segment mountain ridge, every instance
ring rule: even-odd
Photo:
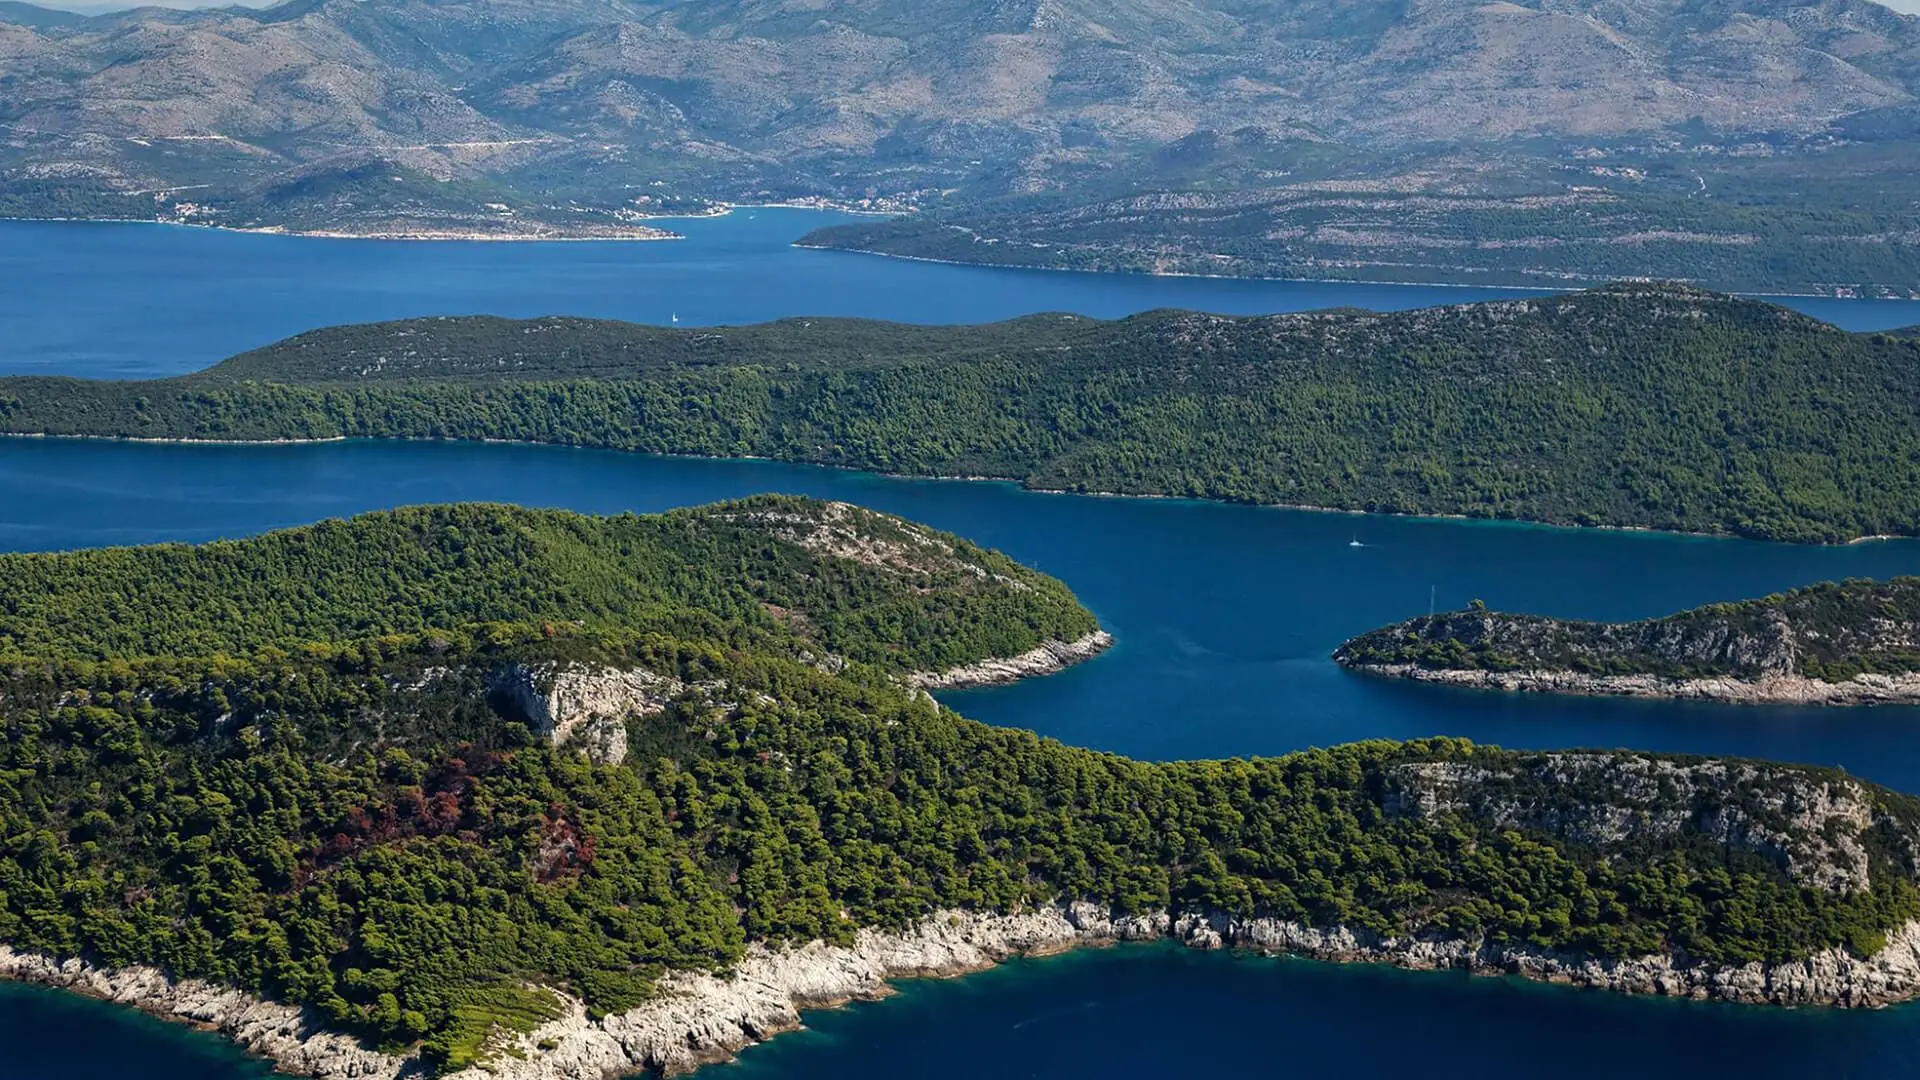
[[[1229,0],[937,2],[905,15],[870,0],[836,0],[803,8],[746,0],[645,4],[605,0],[295,0],[263,11],[129,12],[37,28],[1,18],[0,215],[148,218],[309,231],[586,235],[717,203],[812,197],[877,210],[938,209],[979,225],[1035,204],[1060,209],[1128,194],[1260,194],[1301,182],[1384,185],[1427,201],[1386,207],[1391,232],[1421,231],[1443,201],[1471,197],[1525,218],[1537,200],[1595,187],[1622,201],[1611,238],[1700,228],[1682,219],[1702,215],[1714,234],[1820,236],[1820,215],[1796,216],[1788,191],[1809,192],[1847,235],[1913,231],[1911,202],[1892,189],[1920,90],[1920,20],[1862,0],[1723,0],[1672,7],[1649,0],[1426,0],[1366,8],[1320,0],[1260,6]],[[1852,254],[1825,280],[1908,287],[1911,268]],[[1301,241],[1283,266],[1352,261],[1339,242],[1369,217],[1342,215],[1339,236]],[[347,194],[322,202],[286,185],[294,176],[339,176]],[[1674,273],[1677,262],[1581,267],[1587,277]],[[1177,222],[1145,219],[1126,226],[1133,241],[1178,235]],[[1806,172],[1857,175],[1845,190],[1806,185]],[[1471,225],[1472,205],[1446,206],[1454,232]],[[1674,203],[1702,196],[1692,173],[1714,174],[1703,207]],[[1193,157],[1196,137],[1215,146],[1211,162]],[[1297,208],[1264,231],[1299,227]],[[1870,149],[1839,165],[1834,150]],[[1470,276],[1472,264],[1432,272]]]

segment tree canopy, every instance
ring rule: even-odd
[[[1723,533],[1801,542],[1920,532],[1920,338],[1847,333],[1774,305],[1666,285],[1621,285],[1580,294],[1387,314],[1342,311],[1248,319],[1159,311],[1111,323],[1057,314],[980,327],[915,327],[835,319],[798,319],[749,328],[676,330],[583,320],[426,319],[315,331],[182,378],[137,382],[0,378],[0,430],[30,433],[221,439],[374,437],[518,440],[666,453],[766,457],[912,474],[997,476],[1043,488]]]

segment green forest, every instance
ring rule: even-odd
[[[502,1030],[529,1030],[559,1009],[547,987],[580,998],[595,1015],[637,1006],[669,969],[727,970],[749,942],[847,941],[862,926],[901,927],[945,907],[1002,911],[1078,898],[1129,911],[1232,912],[1391,932],[1419,931],[1609,956],[1677,951],[1699,961],[1787,960],[1833,945],[1868,954],[1920,907],[1913,863],[1920,812],[1910,799],[1818,769],[1759,765],[1718,791],[1653,795],[1754,817],[1791,844],[1805,838],[1757,792],[1805,784],[1854,792],[1872,811],[1858,839],[1870,887],[1809,885],[1777,848],[1727,844],[1699,827],[1585,843],[1475,807],[1541,805],[1543,821],[1633,798],[1603,768],[1553,780],[1551,758],[1444,740],[1365,743],[1257,760],[1141,763],[963,719],[898,680],[910,668],[1005,652],[1093,625],[1062,585],[955,538],[836,504],[766,498],[656,516],[602,518],[478,505],[379,513],[240,541],[0,558],[0,939],[15,947],[215,979],[316,1009],[336,1027],[445,1071],[484,1060]],[[664,713],[628,719],[626,761],[599,766],[495,710],[488,677],[506,664],[583,664],[660,672],[685,687]],[[1437,763],[1480,777],[1484,796],[1432,814],[1408,813],[1410,785]],[[1616,764],[1685,768],[1690,760],[1617,754]],[[819,664],[822,647],[850,659],[843,668]]]
[[[237,440],[335,438],[505,439],[664,453],[762,457],[909,474],[1005,477],[1039,488],[1715,533],[1811,543],[1920,532],[1920,338],[1848,333],[1773,305],[1666,285],[1623,285],[1577,294],[1379,315],[1350,311],[1246,319],[1160,311],[1110,323],[1057,314],[980,327],[926,327],[806,318],[752,327],[674,330],[571,319],[438,318],[314,331],[181,378],[120,383],[23,376],[0,380],[0,429],[11,433]]]
[[[1862,674],[1901,675],[1920,670],[1920,576],[1881,581],[1864,579],[1819,583],[1752,600],[1710,604],[1663,617],[1619,623],[1556,619],[1534,615],[1491,612],[1478,608],[1420,618],[1365,633],[1343,644],[1334,658],[1355,666],[1411,664],[1435,670],[1570,671],[1591,675],[1650,675],[1687,679],[1726,677],[1745,679],[1794,674],[1838,683]]]
[[[751,646],[796,637],[845,658],[902,670],[934,670],[1024,652],[1049,639],[1072,640],[1096,629],[1093,618],[1061,583],[953,536],[858,508],[786,496],[759,497],[655,515],[598,517],[493,504],[412,507],[198,546],[178,544],[0,556],[0,654],[88,658],[245,655],[290,642],[326,642],[490,623],[537,623],[661,630]],[[816,549],[830,542],[860,548],[864,559],[823,557]]]

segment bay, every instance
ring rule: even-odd
[[[1837,577],[1920,572],[1920,543],[1801,548],[1709,539],[1026,493],[1010,485],[897,479],[762,462],[683,460],[542,447],[374,443],[239,448],[0,439],[0,551],[229,537],[397,504],[479,498],[592,511],[654,510],[771,490],[850,500],[961,532],[1066,579],[1121,640],[1107,655],[1058,676],[945,697],[965,714],[1139,757],[1163,758],[1268,753],[1365,737],[1455,734],[1517,746],[1620,746],[1746,754],[1828,764],[1920,792],[1920,709],[1760,709],[1493,695],[1382,682],[1346,675],[1326,659],[1340,639],[1383,622],[1481,597],[1491,605],[1574,617],[1630,618]],[[174,374],[312,326],[425,313],[580,314],[695,325],[809,314],[861,315],[922,322],[977,321],[1051,309],[1108,317],[1164,305],[1246,313],[1347,305],[1387,309],[1515,295],[1506,291],[1095,276],[940,266],[789,248],[791,238],[834,217],[784,209],[678,224],[690,239],[668,244],[392,244],[244,235],[146,226],[0,223],[0,371],[112,376]],[[1920,1008],[1861,1014],[1780,1011],[1636,1000],[1522,984],[1136,947],[1024,962],[960,980],[906,984],[894,1000],[809,1016],[810,1031],[779,1039],[708,1075],[724,1080],[1008,1075],[1067,1079],[1172,1074],[1515,1077],[1612,1075],[1647,1067],[1727,1070],[1750,1076],[1906,1077],[1920,1067]],[[252,1080],[265,1071],[219,1041],[65,994],[0,985],[0,1080]],[[1920,323],[1920,304],[1799,299],[1801,309],[1860,330]]]
[[[773,490],[843,500],[899,514],[971,537],[1067,581],[1119,640],[1103,657],[1049,678],[947,695],[948,703],[976,719],[1035,730],[1067,742],[1153,759],[1267,754],[1364,738],[1446,734],[1517,747],[1617,746],[1753,756],[1842,766],[1860,775],[1920,793],[1920,708],[1763,708],[1476,692],[1372,679],[1341,671],[1327,657],[1347,637],[1387,622],[1480,599],[1497,608],[1580,618],[1629,619],[1831,579],[1920,573],[1920,541],[1884,541],[1836,548],[1641,533],[1341,514],[1155,499],[1100,498],[1024,492],[1012,484],[906,479],[762,461],[716,461],[537,446],[362,441],[270,446],[143,444],[82,440],[13,439],[0,442],[0,549],[38,550],[235,536],[398,504],[478,499],[597,512],[650,511]]]
[[[1048,310],[1111,318],[1164,306],[1240,314],[1348,306],[1387,310],[1527,295],[1514,290],[1111,275],[967,267],[793,248],[790,243],[814,227],[852,219],[844,214],[786,208],[745,208],[723,217],[666,222],[687,239],[661,242],[407,242],[291,237],[150,224],[0,221],[0,374],[59,374],[98,377],[153,377],[197,370],[234,353],[321,326],[414,316],[482,313],[518,317],[560,314],[686,325],[733,324],[804,315],[847,315],[923,323],[982,322]],[[1784,302],[1853,329],[1881,329],[1920,323],[1920,302],[1791,298]]]

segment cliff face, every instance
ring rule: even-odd
[[[1920,702],[1920,578],[1900,578],[1885,582],[1859,581],[1818,585],[1758,600],[1708,606],[1661,618],[1619,623],[1575,621],[1475,609],[1410,620],[1356,637],[1337,649],[1333,659],[1347,667],[1378,674],[1454,684],[1515,690],[1673,697],[1748,703],[1844,704]]]
[[[594,763],[616,765],[624,761],[628,751],[626,720],[659,714],[688,687],[679,681],[644,669],[623,670],[602,665],[539,665],[511,664],[491,673],[487,680],[489,699],[505,718],[526,724],[530,732],[554,746],[577,745]]]
[[[1549,753],[1497,768],[1455,761],[1409,763],[1393,770],[1382,796],[1383,809],[1431,821],[1450,814],[1552,836],[1590,848],[1642,848],[1683,841],[1690,834],[1776,864],[1796,882],[1834,893],[1871,888],[1868,837],[1888,837],[1909,862],[1920,856],[1914,837],[1855,780],[1755,762],[1656,758],[1631,754]]]

